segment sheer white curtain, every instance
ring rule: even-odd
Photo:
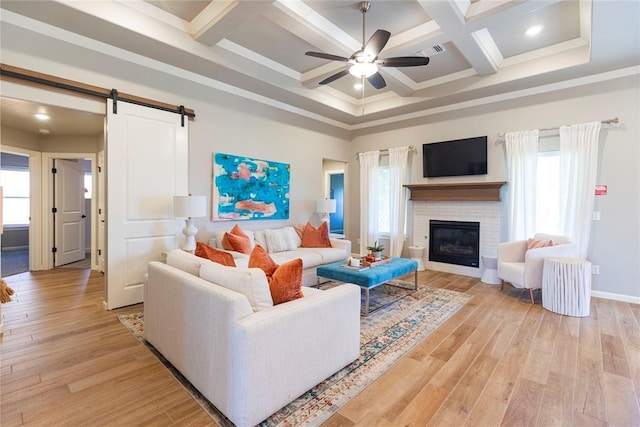
[[[378,190],[378,175],[377,171],[379,166],[379,151],[368,151],[370,152],[359,153],[360,173],[360,252],[363,253],[363,249],[372,244],[378,239],[377,231],[378,221],[378,200],[376,193]]]
[[[537,129],[524,131],[510,132],[505,135],[508,173],[508,214],[509,218],[508,225],[509,241],[522,240],[532,236],[536,231],[536,177],[539,133]]]
[[[406,188],[402,186],[406,183],[408,164],[408,158],[409,146],[403,147],[389,148],[389,173],[390,195],[390,256],[399,257],[401,256],[405,238],[404,234],[405,230],[407,195]]]
[[[560,229],[562,233],[578,244],[580,258],[586,258],[589,242],[592,219],[592,214],[597,173],[598,140],[601,126],[600,122],[587,123],[560,127],[560,199],[564,204],[564,209],[560,217]]]

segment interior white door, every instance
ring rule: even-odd
[[[163,252],[176,247],[176,236],[181,228],[172,211],[174,195],[187,194],[188,172],[188,120],[182,128],[180,115],[118,101],[116,115],[113,111],[113,100],[107,99],[107,112],[106,178],[107,188],[106,220],[107,252],[106,258],[107,310],[143,302],[143,283],[148,263],[153,260],[160,260]]]
[[[54,163],[55,172],[54,177],[54,189],[55,211],[54,220],[55,266],[59,266],[85,259],[85,219],[84,180],[84,169],[82,164],[72,161],[56,159]]]

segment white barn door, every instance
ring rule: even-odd
[[[161,259],[162,252],[176,247],[176,236],[181,228],[180,223],[174,219],[172,210],[173,196],[188,194],[188,120],[181,126],[181,117],[177,114],[140,106],[121,101],[117,102],[117,114],[113,114],[113,100],[107,99],[106,185],[107,201],[106,209],[107,225],[106,258],[107,310],[143,302],[143,282],[149,261]]]

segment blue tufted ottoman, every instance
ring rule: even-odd
[[[400,258],[394,258],[389,262],[382,264],[360,271],[343,267],[344,261],[324,265],[317,268],[317,276],[326,278],[342,282],[358,284],[364,291],[365,295],[364,308],[363,312],[364,316],[368,316],[369,312],[369,290],[378,286],[385,284],[389,281],[412,272],[414,272],[414,290],[417,289],[417,274],[418,262],[412,259]]]

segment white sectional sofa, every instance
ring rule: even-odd
[[[217,408],[239,427],[254,426],[331,375],[358,358],[360,335],[360,288],[348,283],[326,290],[303,287],[304,297],[257,311],[251,308],[268,283],[263,271],[257,268],[227,267],[177,249],[168,253],[166,263],[150,262],[144,290],[145,339],[161,353]],[[252,293],[248,296],[233,288],[239,284],[245,293],[247,285]]]
[[[332,248],[308,248],[300,247],[300,242],[298,239],[295,249],[291,250],[280,251],[274,250],[273,245],[269,245],[270,239],[264,234],[283,231],[289,231],[295,233],[292,227],[284,227],[284,228],[273,230],[242,230],[250,239],[252,247],[256,244],[262,245],[276,263],[283,264],[295,258],[301,258],[303,263],[303,286],[317,286],[317,280],[316,270],[318,266],[335,262],[346,260],[351,254],[351,241],[339,239],[330,239]],[[223,250],[222,241],[223,236],[226,231],[216,231],[208,242],[209,246]],[[226,251],[230,253],[234,256],[234,261],[238,267],[246,267],[248,263],[249,255],[234,251]]]

